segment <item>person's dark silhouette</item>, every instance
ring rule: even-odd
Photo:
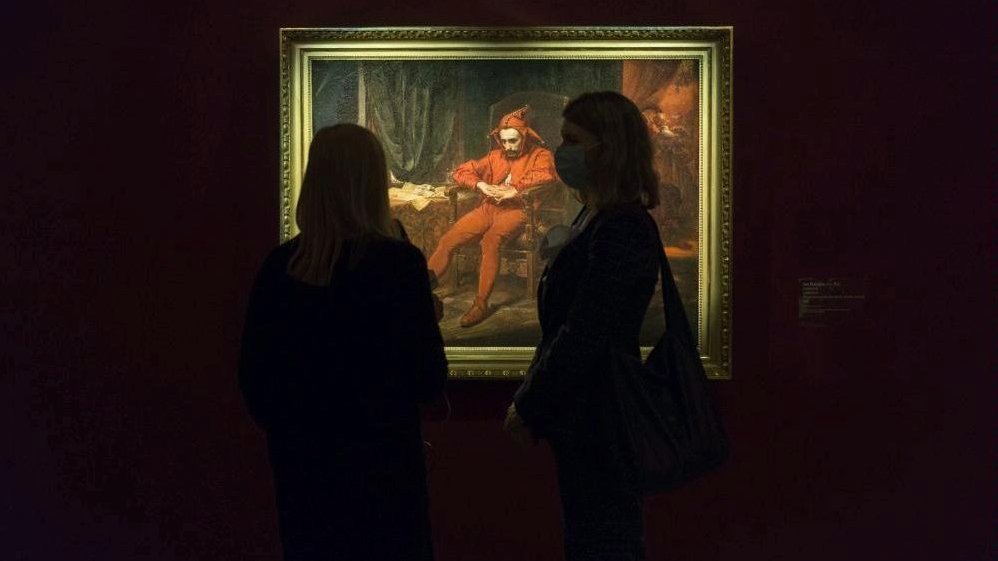
[[[565,554],[567,561],[600,560],[630,561],[644,558],[641,496],[625,466],[626,458],[612,453],[612,420],[601,414],[600,375],[606,376],[611,349],[639,358],[639,332],[658,278],[660,247],[655,224],[646,210],[658,205],[658,180],[651,161],[652,149],[643,117],[631,101],[614,91],[585,94],[568,103],[563,113],[562,142],[554,156],[560,180],[577,191],[585,206],[568,230],[552,231],[542,249],[550,260],[542,276],[537,298],[542,337],[535,357],[507,415],[506,428],[518,442],[528,444],[542,438],[548,441],[555,455],[562,504]]]
[[[447,367],[423,254],[406,240],[389,215],[385,155],[375,135],[357,125],[338,125],[320,130],[312,143],[297,212],[301,234],[273,250],[265,261],[252,288],[241,347],[239,381],[250,415],[265,430],[274,478],[280,534],[286,561],[340,559],[354,561],[391,559],[432,560],[423,448],[417,404],[437,397],[446,379]]]

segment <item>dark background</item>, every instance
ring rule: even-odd
[[[903,560],[976,561],[996,558],[998,390],[995,374],[995,151],[995,6],[982,0],[911,8],[906,1],[778,1],[765,6],[731,0],[547,3],[456,1],[368,5],[347,1],[248,2],[211,5],[155,0],[148,3],[44,1],[5,5],[3,43],[2,290],[2,558],[38,560],[274,560],[277,550],[272,493],[263,440],[242,409],[234,382],[236,349],[250,279],[277,235],[279,26],[627,24],[636,25],[734,24],[734,380],[716,384],[735,446],[731,461],[710,478],[647,503],[648,553],[652,560]],[[507,383],[451,383],[452,420],[426,426],[435,534],[440,560],[558,560],[560,533],[551,457],[545,448],[519,452],[500,432],[500,417],[514,386]],[[803,327],[796,321],[799,277],[858,276],[868,281],[866,315],[840,328]]]

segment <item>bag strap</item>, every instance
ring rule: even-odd
[[[696,342],[691,329],[679,293],[672,274],[671,269],[657,225],[652,218],[648,216],[649,221],[658,241],[658,250],[662,288],[663,306],[666,325],[666,331],[672,330],[692,344]]]

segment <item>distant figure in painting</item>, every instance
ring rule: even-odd
[[[502,117],[490,135],[498,145],[481,158],[463,163],[453,171],[453,178],[461,186],[479,191],[483,195],[480,205],[460,218],[441,238],[436,249],[428,260],[429,269],[436,278],[442,276],[448,267],[451,255],[457,247],[480,239],[482,253],[477,292],[473,304],[460,320],[461,327],[470,327],[483,321],[488,316],[488,303],[500,266],[499,249],[504,241],[518,234],[526,221],[525,202],[518,194],[528,188],[557,180],[552,152],[544,147],[542,138],[530,127],[526,118],[527,107],[523,107]]]
[[[560,247],[547,248],[552,255],[543,275],[538,293],[538,315],[543,335],[525,379],[508,410],[505,426],[515,440],[527,445],[543,437],[550,445],[555,457],[562,504],[566,561],[633,561],[644,559],[642,497],[627,469],[627,459],[615,454],[606,436],[618,431],[601,413],[603,378],[607,375],[611,348],[639,359],[639,332],[657,281],[662,248],[649,210],[658,204],[658,179],[653,167],[651,141],[641,113],[631,101],[615,91],[584,94],[568,103],[563,112],[562,141],[556,152],[557,171],[563,183],[577,190],[584,205],[571,227],[572,233],[559,239]]]
[[[418,403],[429,401],[440,393],[448,371],[423,254],[406,240],[398,224],[390,220],[386,163],[382,147],[374,134],[357,125],[342,124],[319,130],[312,142],[296,214],[301,234],[273,250],[265,260],[252,288],[241,346],[239,381],[250,415],[266,433],[275,486],[281,540],[286,561],[340,559],[353,561],[399,559],[426,561],[433,558]]]
[[[658,222],[661,234],[667,245],[673,246],[673,251],[679,256],[683,255],[683,250],[696,252],[697,230],[698,191],[696,176],[696,145],[691,133],[683,123],[687,119],[681,114],[668,115],[656,109],[647,109],[642,112],[650,134],[655,155],[653,162],[659,178],[661,205],[652,212]]]

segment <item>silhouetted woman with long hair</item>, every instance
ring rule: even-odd
[[[568,561],[630,561],[644,558],[642,499],[622,456],[613,453],[611,421],[601,411],[611,349],[639,357],[639,332],[658,278],[661,247],[654,221],[646,210],[658,205],[657,177],[652,166],[652,148],[644,119],[632,102],[617,92],[597,92],[582,95],[568,103],[563,111],[562,143],[555,153],[557,174],[566,185],[576,190],[584,205],[567,234],[554,243],[554,229],[547,239],[556,245],[544,248],[551,257],[538,290],[538,313],[543,336],[525,379],[508,411],[505,426],[515,439],[526,444],[542,438],[549,442],[555,457],[563,512],[565,556]]]
[[[362,560],[401,559],[432,560],[424,460],[417,404],[432,400],[441,390],[448,371],[423,254],[409,242],[389,214],[387,169],[383,149],[373,133],[357,125],[343,124],[319,130],[312,142],[297,209],[300,234],[272,251],[263,264],[251,292],[241,348],[239,380],[250,415],[266,433],[275,486],[279,528],[286,561],[323,559]]]

